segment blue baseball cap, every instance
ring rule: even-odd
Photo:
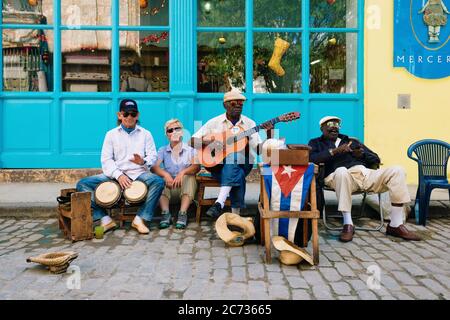
[[[133,111],[138,112],[138,107],[136,101],[132,99],[125,99],[120,102],[120,111],[128,112]]]

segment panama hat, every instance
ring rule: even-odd
[[[326,116],[321,119],[320,118],[319,125],[320,127],[325,123],[331,120],[338,120],[341,124],[342,120],[342,119],[336,116]]]
[[[225,93],[224,96],[223,102],[225,102],[233,100],[246,100],[246,97],[239,92],[239,91],[235,89]]]
[[[280,257],[281,263],[289,265],[293,264],[297,264],[304,259],[305,260],[312,265],[314,265],[313,261],[311,257],[307,251],[299,247],[290,241],[280,236],[272,236],[272,242],[274,246],[277,250],[281,251]],[[293,252],[294,256],[291,254]]]
[[[55,273],[65,273],[69,265],[72,261],[78,257],[78,253],[71,251],[66,252],[54,252],[42,254],[35,257],[30,257],[25,260],[29,263],[32,262],[41,264],[49,268],[50,272]]]
[[[255,229],[253,224],[251,220],[243,218],[237,214],[231,213],[224,213],[216,220],[215,227],[217,233],[220,238],[230,246],[242,246],[245,240],[255,235]],[[243,230],[241,232],[235,231],[231,231],[228,226],[229,225],[235,226]]]

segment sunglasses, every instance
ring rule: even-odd
[[[330,128],[334,127],[339,129],[340,127],[341,129],[341,125],[340,122],[335,121],[332,121],[328,122],[324,125],[329,128]]]
[[[244,102],[241,100],[232,100],[234,101],[230,101],[229,103],[231,107],[242,106]]]
[[[122,112],[123,117],[127,118],[130,114],[134,119],[137,115],[137,112]]]
[[[183,128],[179,127],[174,127],[176,128],[170,128],[165,131],[168,133],[173,133],[175,131],[179,131]]]

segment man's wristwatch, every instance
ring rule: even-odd
[[[334,156],[333,149],[329,148],[331,149],[328,150],[331,156]]]

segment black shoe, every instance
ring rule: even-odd
[[[222,208],[220,203],[216,202],[215,202],[213,206],[212,206],[207,210],[206,215],[214,219],[217,219],[222,213]]]

